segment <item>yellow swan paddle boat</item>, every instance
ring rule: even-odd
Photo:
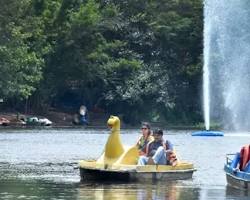
[[[128,147],[124,147],[121,141],[120,136],[120,122],[119,118],[115,116],[111,116],[107,123],[111,129],[111,133],[109,137],[105,146],[104,153],[100,157],[100,158],[94,161],[81,160],[79,164],[80,166],[80,171],[81,181],[96,180],[104,180],[137,181],[174,180],[180,180],[192,178],[192,175],[195,170],[192,163],[184,162],[179,161],[176,166],[164,165],[144,165],[146,166],[136,165],[139,157],[139,152],[137,146]]]

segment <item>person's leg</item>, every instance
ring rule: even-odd
[[[166,163],[166,155],[165,150],[162,146],[158,148],[156,152],[152,158],[153,159],[155,164],[165,165]]]
[[[249,173],[250,171],[250,161],[248,161],[248,162],[243,170],[245,172]]]
[[[172,151],[171,150],[167,150],[166,153],[166,164],[169,165],[170,165],[170,155]]]
[[[230,165],[230,167],[234,168],[238,168],[238,166],[240,162],[240,154],[241,153],[237,152],[234,157]]]
[[[137,166],[138,165],[146,165],[148,161],[148,157],[144,156],[140,156],[138,160]]]

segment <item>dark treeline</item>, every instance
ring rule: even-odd
[[[203,17],[202,0],[46,0],[0,0],[0,97],[5,99],[6,106],[23,109],[28,100],[30,109],[37,110],[45,110],[52,107],[62,109],[68,107],[76,108],[83,103],[91,110],[96,107],[100,108],[109,113],[122,115],[125,122],[137,122],[143,120],[157,120],[175,123],[193,123],[201,120],[202,47]]]

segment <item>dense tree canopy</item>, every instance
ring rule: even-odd
[[[196,122],[201,119],[200,96],[202,40],[202,0],[196,0],[74,0],[70,1],[64,0],[0,0],[1,4],[0,13],[0,95],[7,99],[16,98],[33,100],[35,106],[43,107],[61,107],[69,106],[74,107],[84,103],[91,109],[95,107],[101,108],[110,113],[120,114],[126,122],[136,122],[142,120],[161,120],[175,122]]]

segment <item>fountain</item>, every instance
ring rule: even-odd
[[[212,117],[219,119],[224,127],[229,129],[245,131],[250,130],[250,112],[247,111],[250,100],[250,92],[249,88],[250,84],[250,66],[249,68],[250,60],[250,26],[249,22],[250,14],[250,1],[246,0],[222,0],[218,1],[214,0],[206,0],[205,5],[206,9],[211,11],[207,13],[207,18],[210,24],[210,42],[209,69],[212,76],[210,77],[211,95],[214,99],[211,99],[212,111],[216,110],[218,112],[214,112]]]
[[[227,48],[227,46],[218,38],[224,38],[227,33],[222,31],[222,29],[226,29],[223,22],[227,19],[223,19],[223,13],[227,13],[228,11],[227,7],[228,1],[224,0],[219,1],[213,0],[204,0],[204,48],[203,57],[204,55],[203,76],[203,101],[204,109],[205,131],[199,131],[192,133],[192,136],[223,136],[224,134],[219,131],[210,131],[210,109],[216,110],[218,111],[219,107],[223,99],[219,96],[221,90],[220,89],[222,81],[220,80],[223,78],[222,73],[224,68],[228,66],[226,64],[222,65],[224,58],[221,54],[223,52],[223,48]],[[220,112],[214,112],[218,115]],[[210,97],[214,97],[211,99]],[[228,51],[228,49],[225,50]],[[213,95],[210,94],[213,93]]]
[[[249,88],[250,84],[250,32],[249,33],[250,27],[249,21],[250,15],[250,2],[247,0],[205,0],[204,11],[205,16],[204,45],[204,67],[207,65],[210,73],[209,82],[211,95],[210,103],[211,117],[222,122],[223,128],[232,129],[237,131],[241,130],[246,131],[250,130],[250,112],[247,111],[250,100],[250,92]]]

